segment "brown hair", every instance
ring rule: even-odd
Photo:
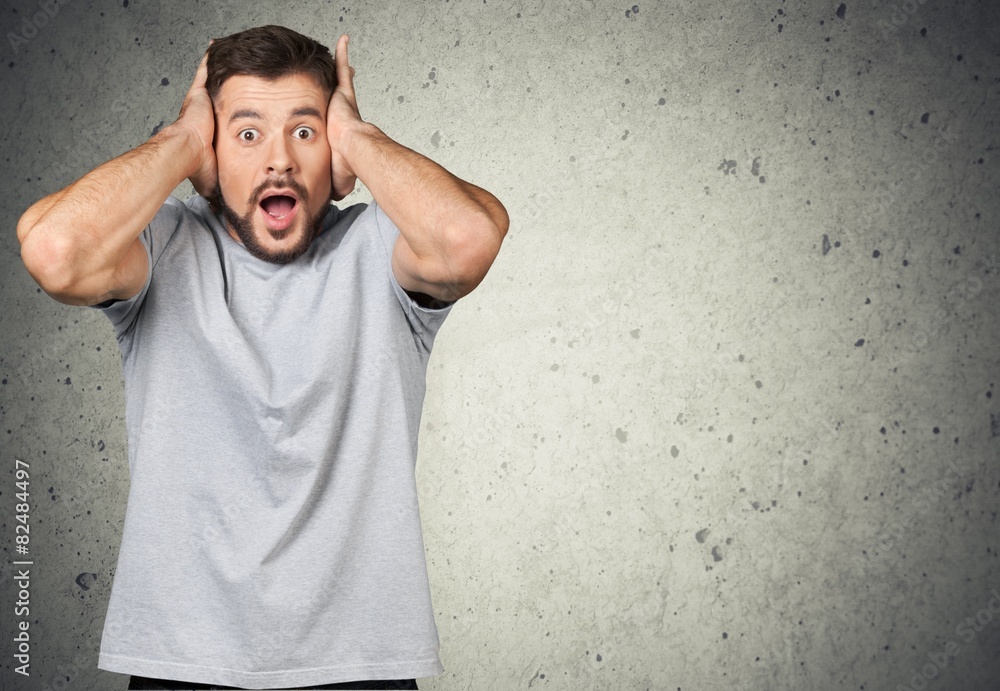
[[[335,89],[337,82],[334,60],[328,48],[317,41],[285,27],[270,25],[250,29],[215,40],[208,49],[207,75],[206,88],[211,98],[216,101],[223,84],[228,78],[238,75],[246,75],[271,80],[294,74],[304,74],[312,76],[329,97]]]

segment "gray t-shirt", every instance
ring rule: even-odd
[[[181,202],[170,197],[141,235],[152,270],[139,295],[103,308],[113,324],[122,355],[131,482],[121,548],[101,645],[99,667],[112,672],[256,688],[303,686],[359,679],[426,677],[442,672],[424,555],[414,473],[427,363],[435,335],[452,306],[429,310],[415,303],[396,282],[390,260],[398,229],[377,205],[330,208],[320,233],[307,252],[285,267],[256,259],[234,240],[201,196]]]

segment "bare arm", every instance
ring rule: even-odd
[[[17,227],[22,260],[31,275],[48,294],[63,303],[77,305],[96,304],[109,299],[124,299],[139,293],[146,279],[148,267],[145,252],[138,237],[174,188],[188,176],[201,188],[214,185],[211,175],[215,165],[214,152],[209,158],[204,145],[207,100],[208,149],[210,153],[214,120],[211,102],[203,88],[206,65],[204,58],[177,121],[140,146],[98,167],[66,188],[38,201],[23,214]]]
[[[442,300],[455,300],[469,293],[482,281],[498,253],[509,222],[506,210],[492,194],[455,176],[429,159],[395,142],[373,125],[361,121],[353,88],[353,71],[347,60],[347,36],[341,36],[336,48],[338,87],[331,99],[327,121],[328,135],[331,145],[335,194],[344,196],[353,188],[355,177],[361,180],[400,231],[392,256],[393,270],[400,285],[407,290],[423,293]]]

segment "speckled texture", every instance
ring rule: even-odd
[[[27,206],[173,121],[207,39],[258,24],[284,23],[331,45],[348,31],[362,114],[397,139],[499,195],[513,220],[501,255],[481,288],[457,305],[438,337],[429,372],[418,472],[428,556],[446,675],[420,681],[424,689],[993,689],[1000,674],[999,408],[1000,214],[997,148],[1000,77],[1000,6],[988,2],[798,3],[417,2],[388,4],[67,2],[34,33],[27,28],[40,3],[17,0],[3,8],[2,207],[8,219],[0,246],[0,433],[3,437],[2,685],[6,689],[125,689],[126,678],[96,671],[97,646],[115,563],[128,483],[119,356],[110,327],[99,313],[58,305],[38,291],[19,261],[14,224]],[[31,463],[31,679],[12,673],[14,456]]]

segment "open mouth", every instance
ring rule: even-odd
[[[259,204],[265,224],[275,239],[279,239],[285,235],[282,231],[287,230],[294,219],[299,205],[298,200],[290,190],[273,190],[267,192],[265,197],[260,200]]]

